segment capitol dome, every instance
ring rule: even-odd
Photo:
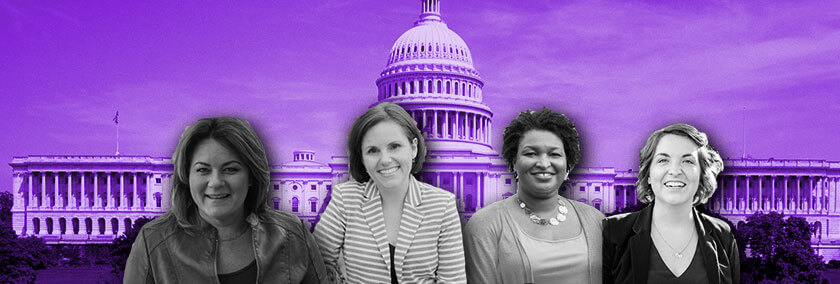
[[[491,139],[491,119],[493,115],[489,107],[483,103],[483,82],[473,64],[471,53],[464,40],[443,22],[440,13],[440,0],[422,0],[422,11],[419,18],[411,28],[398,37],[388,55],[388,62],[376,81],[379,102],[390,102],[400,105],[417,121],[417,125],[423,134],[431,152],[454,152],[495,155],[490,145]]]
[[[440,21],[427,20],[426,21],[420,20],[416,26],[403,33],[396,41],[389,54],[388,65],[403,63],[404,64],[412,64],[412,61],[421,61],[424,63],[444,63],[458,65],[464,67],[473,68],[471,55],[469,49],[463,39],[457,34],[448,28],[446,24]]]

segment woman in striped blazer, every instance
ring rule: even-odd
[[[344,283],[466,283],[465,266],[460,221],[453,193],[418,181],[412,175],[421,169],[426,151],[422,135],[411,116],[399,106],[391,103],[381,103],[371,108],[354,122],[348,137],[349,170],[353,181],[334,186],[331,199],[314,232],[332,282]],[[344,269],[339,268],[339,255],[343,255]]]

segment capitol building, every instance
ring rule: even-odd
[[[416,175],[418,179],[456,194],[458,208],[465,220],[481,208],[516,193],[516,183],[504,160],[491,145],[491,136],[501,134],[504,126],[493,128],[493,112],[484,102],[484,81],[474,67],[472,54],[463,39],[446,25],[440,13],[440,0],[423,0],[420,16],[413,26],[397,38],[389,53],[382,56],[388,61],[376,82],[377,102],[390,102],[400,105],[413,116],[424,135],[429,149],[423,170]],[[172,166],[169,158],[145,156],[92,156],[30,155],[13,158],[11,162],[14,205],[12,209],[13,227],[18,235],[43,237],[48,244],[105,244],[120,236],[140,218],[159,216],[169,210]],[[840,259],[840,162],[816,160],[764,159],[725,159],[725,170],[718,178],[718,190],[708,203],[709,210],[720,214],[738,226],[754,213],[773,211],[804,218],[816,228],[811,240],[818,253],[829,259]],[[331,156],[327,164],[316,162],[314,151],[293,151],[293,162],[272,166],[270,204],[276,209],[294,213],[314,227],[329,198],[332,186],[350,180],[346,156]],[[606,214],[638,203],[635,193],[636,171],[618,171],[612,167],[582,167],[574,170],[560,192],[565,196],[589,204]]]

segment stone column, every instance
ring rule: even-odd
[[[83,209],[89,208],[89,200],[86,194],[86,172],[82,171],[84,172],[80,172],[80,181],[81,185],[80,192],[80,197],[82,201],[81,208],[85,208]]]
[[[765,209],[764,202],[763,189],[762,191],[763,181],[763,176],[759,174],[758,179],[758,204],[756,210],[762,211]]]
[[[138,172],[132,172],[133,191],[132,202],[132,208],[135,209],[140,208],[140,200],[138,194],[138,182],[137,178]]]
[[[99,173],[97,172],[92,172],[92,173],[94,180],[94,196],[93,194],[94,201],[94,205],[95,209],[102,209],[102,199],[99,194],[98,187],[99,189]]]
[[[41,194],[39,202],[40,204],[40,208],[42,209],[46,208],[47,202],[45,196],[46,198],[46,172],[41,172]]]
[[[776,181],[776,176],[772,175],[770,176],[771,180],[771,205],[769,210],[779,210],[777,202],[775,198],[775,193],[776,185],[775,187]]]
[[[72,181],[73,173],[68,171],[67,176],[67,199],[68,205],[67,203],[67,208],[77,208],[76,200],[75,199],[73,195],[72,188]],[[67,227],[71,227],[73,226],[69,226]]]
[[[24,191],[22,191],[23,185],[24,173],[20,172],[12,172],[13,182],[12,192],[13,196],[13,201],[12,208],[17,211],[25,208],[24,203],[25,205],[26,194],[28,194]],[[20,230],[17,231],[20,232]]]
[[[784,205],[783,212],[787,213],[787,211],[791,209],[790,207],[789,192],[788,194],[789,188],[788,182],[788,177],[786,174],[784,177],[783,175],[783,179]]]
[[[455,114],[454,121],[453,135],[453,139],[460,139],[461,135],[460,134],[460,129],[459,124],[460,120],[459,116],[460,112],[459,111],[455,111],[454,114]]]
[[[745,175],[746,196],[745,201],[745,208],[742,208],[745,213],[747,212],[751,212],[753,209],[751,199],[751,194],[750,179],[751,175]]]
[[[801,210],[801,200],[802,202],[801,195],[801,186],[800,184],[801,180],[801,176],[796,176],[796,211],[794,212],[799,212],[797,211]]]
[[[124,172],[118,172],[119,176],[119,184],[120,182],[119,189],[119,204],[117,204],[120,209],[125,209],[127,205],[125,191],[125,178]]]
[[[151,185],[151,172],[146,172],[144,178],[146,186],[145,189],[145,197],[146,203],[144,209],[144,210],[148,210],[148,208],[154,208],[153,204],[153,198],[151,190],[152,186]]]
[[[438,112],[437,110],[433,110],[432,113],[433,114],[432,123],[433,123],[432,128],[433,135],[432,137],[436,138],[440,137],[440,134],[438,130],[438,122],[437,124],[438,118]]]
[[[34,172],[30,172],[27,177],[29,188],[28,186],[29,202],[29,208],[37,207],[37,204],[35,203],[34,192],[35,189],[33,188]]]
[[[731,208],[730,212],[733,213],[737,212],[738,202],[738,200],[737,195],[738,197],[737,190],[737,180],[738,176],[736,175],[734,176],[733,177],[733,187],[732,191],[733,195],[732,200],[733,198],[733,208]]]
[[[449,116],[449,112],[450,111],[446,110],[444,112],[444,123],[442,124],[443,128],[443,133],[442,137],[447,138],[449,138],[449,128],[450,130],[449,122],[450,124]]]
[[[112,172],[107,172],[106,181],[106,201],[107,203],[106,208],[114,208],[114,201],[112,197],[111,189],[112,185]],[[110,222],[105,222],[109,225],[110,225]]]
[[[55,172],[53,176],[54,186],[54,191],[52,207],[55,208],[59,208],[63,206],[62,202],[63,203],[59,193],[59,189],[60,179],[59,181],[60,172]],[[56,225],[57,221],[53,224]]]

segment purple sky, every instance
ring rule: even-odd
[[[0,161],[7,165],[12,156],[36,154],[114,154],[117,133],[112,119],[119,106],[121,154],[170,156],[184,127],[203,116],[233,115],[249,119],[263,137],[275,163],[290,161],[293,149],[315,149],[317,161],[328,162],[329,156],[343,154],[346,133],[352,120],[377,99],[374,81],[385,65],[391,44],[418,19],[421,1],[266,1],[244,4],[172,1],[0,1],[0,134]],[[485,82],[485,102],[494,112],[493,145],[500,149],[502,128],[520,111],[545,105],[570,116],[581,131],[585,166],[611,166],[623,170],[637,167],[637,152],[650,132],[673,122],[688,122],[707,132],[724,157],[742,156],[742,130],[746,135],[746,154],[758,158],[840,159],[840,1],[783,3],[748,1],[678,4],[625,1],[589,3],[556,3],[552,1],[510,1],[444,0],[441,7],[444,21],[468,43],[476,66]],[[0,165],[0,190],[9,190],[10,167]]]

